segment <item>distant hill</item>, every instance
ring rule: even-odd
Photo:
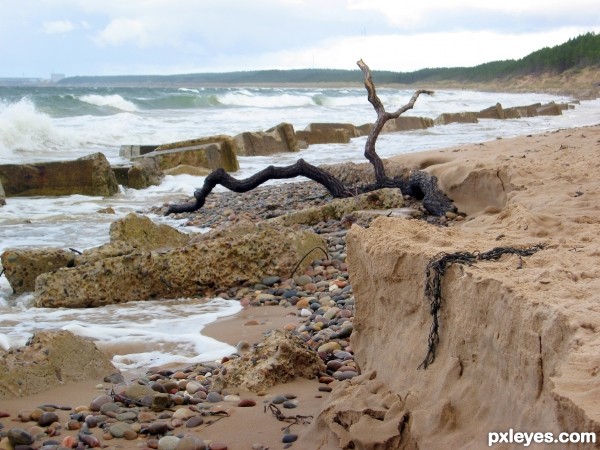
[[[427,68],[413,72],[373,71],[373,76],[377,84],[416,84],[447,82],[464,83],[491,83],[515,77],[525,77],[544,74],[556,75],[568,71],[580,70],[585,68],[600,69],[600,35],[590,32],[551,48],[546,47],[518,60],[495,61],[471,67],[437,68]],[[219,73],[201,73],[160,76],[154,75],[108,76],[89,76],[67,77],[59,81],[57,85],[132,86],[150,86],[247,85],[310,84],[332,83],[341,84],[353,84],[362,83],[362,73],[358,70],[314,69],[299,69],[295,70],[268,70]]]

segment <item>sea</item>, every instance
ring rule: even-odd
[[[0,164],[68,160],[101,151],[112,164],[127,163],[119,154],[121,145],[154,145],[218,134],[235,135],[242,132],[266,130],[282,122],[291,123],[297,131],[303,129],[311,122],[339,122],[359,125],[375,121],[376,115],[363,87],[350,88],[154,87],[125,88],[91,87],[62,87],[53,85],[36,87],[0,87]],[[22,346],[37,330],[62,329],[91,338],[108,354],[119,369],[133,372],[159,366],[185,364],[217,359],[234,351],[233,347],[201,334],[208,323],[237,313],[241,308],[238,302],[215,298],[208,301],[186,298],[131,303],[87,309],[51,309],[33,307],[33,294],[15,295],[5,277],[0,275],[0,350]],[[6,206],[0,207],[0,249],[50,247],[88,249],[108,242],[109,223],[131,212],[145,214],[157,223],[166,223],[189,232],[206,231],[182,226],[177,220],[148,213],[149,207],[184,200],[203,184],[203,177],[180,175],[166,177],[160,185],[141,190],[122,187],[117,195],[108,198],[83,196],[8,198]],[[560,116],[543,116],[506,120],[481,120],[476,124],[453,124],[406,132],[382,134],[377,141],[377,152],[381,157],[538,133],[571,127],[600,124],[600,99],[579,102]],[[485,92],[462,90],[440,90],[431,96],[421,95],[413,109],[405,114],[434,118],[443,113],[477,111],[501,103],[504,108],[547,102],[569,102],[576,99],[552,94]],[[317,165],[349,161],[362,163],[366,137],[359,137],[346,144],[313,145],[299,152],[260,157],[239,157],[240,170],[232,175],[243,179],[269,165],[288,165],[300,158]],[[383,88],[376,91],[389,112],[394,111],[409,101],[413,91]],[[115,215],[102,214],[98,210],[113,207]]]

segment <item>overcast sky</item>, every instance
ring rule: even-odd
[[[49,77],[51,72],[73,75],[164,74],[267,69],[316,68],[357,69],[355,62],[361,58],[374,70],[412,71],[427,67],[470,66],[501,59],[517,59],[543,47],[557,45],[588,31],[600,32],[600,8],[597,0],[413,0],[408,2],[397,0],[19,0],[0,0],[0,77]]]

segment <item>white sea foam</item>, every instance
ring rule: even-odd
[[[117,94],[107,95],[90,94],[88,95],[84,95],[79,98],[79,100],[93,105],[105,107],[106,106],[121,110],[122,111],[133,112],[138,111],[138,107],[132,102],[124,99],[122,96]]]
[[[0,347],[21,347],[34,332],[42,330],[68,330],[77,335],[90,338],[102,349],[113,357],[113,361],[118,368],[129,370],[172,363],[185,363],[207,361],[230,354],[234,349],[229,345],[220,342],[201,334],[202,328],[218,318],[235,314],[241,309],[240,302],[220,299],[214,299],[207,302],[199,299],[182,298],[173,300],[159,300],[143,302],[137,302],[93,308],[75,309],[24,308],[18,305],[6,308],[0,320]]]
[[[276,95],[257,95],[254,93],[243,89],[242,91],[226,93],[217,96],[218,100],[222,105],[233,106],[255,107],[260,108],[287,108],[292,107],[315,106],[316,104],[312,97],[304,94],[298,94],[294,95],[285,93]]]
[[[47,114],[37,111],[33,103],[26,97],[15,103],[0,102],[0,162],[10,163],[25,160],[37,160],[41,154],[46,154],[51,159],[55,157],[54,152],[67,146],[75,144],[72,134],[56,126],[54,122]]]

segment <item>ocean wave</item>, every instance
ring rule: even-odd
[[[27,98],[23,98],[15,103],[0,103],[0,160],[10,161],[23,159],[23,153],[34,153],[47,152],[57,148],[73,144],[72,136],[55,126],[50,116],[37,110],[32,101]]]
[[[221,105],[226,106],[254,107],[261,108],[282,108],[297,107],[318,106],[314,98],[310,95],[295,93],[278,93],[274,95],[257,95],[250,91],[246,90],[225,93],[217,95],[217,99]]]
[[[89,95],[84,95],[78,98],[83,102],[88,103],[96,106],[105,107],[109,107],[128,112],[135,112],[140,109],[132,102],[125,99],[119,94],[102,95],[94,94],[87,94]]]

